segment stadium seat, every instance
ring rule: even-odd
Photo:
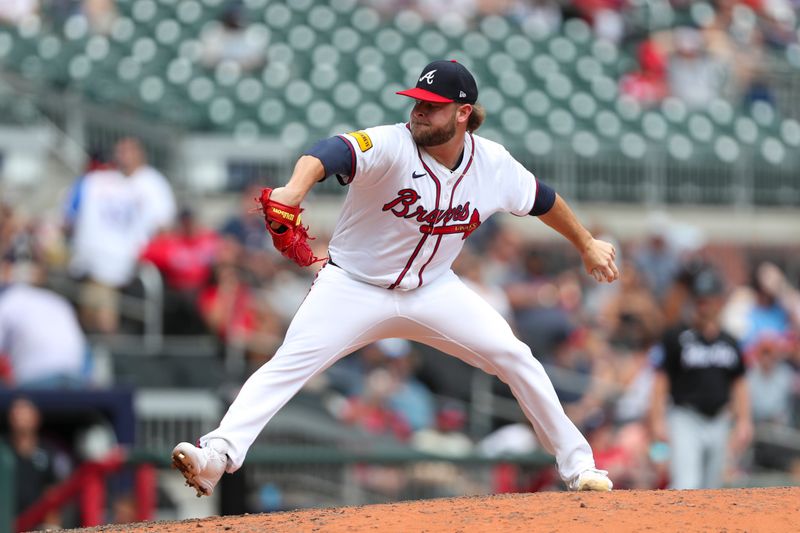
[[[641,124],[641,130],[644,135],[653,142],[659,143],[664,141],[670,131],[670,125],[661,114],[651,110],[646,112],[642,115]]]
[[[594,116],[594,123],[596,127],[596,131],[601,135],[610,139],[616,139],[622,134],[622,123],[616,114],[606,109],[602,109]]]

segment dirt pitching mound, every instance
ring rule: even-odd
[[[80,530],[85,532],[116,531],[195,533],[207,531],[258,532],[382,532],[428,532],[432,533],[511,532],[678,532],[682,533],[705,532],[754,532],[775,533],[800,531],[800,487],[793,488],[737,489],[709,491],[617,491],[610,493],[575,493],[557,492],[430,500],[366,506],[212,518],[174,522],[151,522]]]

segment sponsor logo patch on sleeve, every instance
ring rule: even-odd
[[[359,147],[362,152],[366,152],[374,146],[371,139],[367,133],[363,131],[355,131],[348,134],[355,138]]]

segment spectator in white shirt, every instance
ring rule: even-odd
[[[148,238],[152,238],[156,234],[171,227],[175,221],[177,213],[176,203],[172,189],[168,181],[162,173],[148,164],[145,152],[139,140],[131,137],[126,137],[117,142],[114,149],[114,159],[121,172],[128,177],[142,198],[142,215],[145,221],[145,227]]]
[[[86,357],[86,342],[73,309],[67,300],[53,291],[21,283],[11,283],[12,262],[4,260],[0,265],[0,353],[6,356],[10,364],[13,385],[28,388],[41,388],[80,387],[86,383],[84,372]]]

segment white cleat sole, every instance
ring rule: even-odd
[[[172,455],[172,466],[180,471],[186,480],[186,485],[194,488],[197,492],[196,496],[199,497],[210,495],[205,492],[204,488],[199,485],[195,479],[195,475],[192,464],[183,452],[175,451]]]
[[[579,485],[578,491],[588,491],[607,492],[612,490],[610,484],[607,480],[597,479],[588,479]]]

